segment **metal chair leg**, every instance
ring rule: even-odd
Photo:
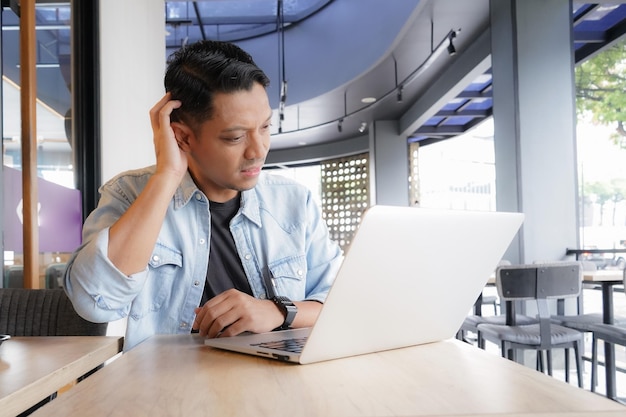
[[[583,378],[583,371],[584,371],[582,359],[582,344],[576,343],[574,345],[574,351],[575,355],[578,383],[579,388],[583,388],[584,387]],[[568,369],[568,375],[569,373],[569,367]]]
[[[591,392],[595,392],[595,389],[597,385],[597,368],[598,364],[597,349],[597,339],[594,333],[592,340],[592,358],[591,381],[591,386],[590,388]]]
[[[565,381],[569,383],[570,381],[569,375],[570,376],[569,372],[570,368],[569,359],[569,350],[570,349],[566,348],[564,350],[564,364],[565,370],[564,368],[565,374]],[[575,350],[577,349],[575,348],[574,348]]]
[[[546,351],[547,363],[547,367],[548,375],[552,376],[553,375],[552,358],[552,352],[550,349]]]

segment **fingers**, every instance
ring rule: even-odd
[[[173,110],[180,107],[182,104],[182,102],[178,100],[171,100],[171,93],[168,92],[151,108],[149,114],[150,114],[152,129],[156,132],[162,127],[169,126],[170,122],[170,115]]]
[[[153,133],[153,139],[156,158],[157,172],[171,174],[178,180],[184,175],[187,169],[187,161],[186,156],[181,148],[171,123],[170,116],[173,110],[181,107],[182,103],[180,100],[171,100],[171,93],[166,93],[150,110],[150,116]]]
[[[197,315],[192,328],[198,330],[200,335],[209,337],[232,336],[248,331],[257,333],[270,331],[282,323],[283,319],[282,315],[271,301],[257,299],[247,294],[233,289],[218,295],[201,307],[196,309]]]
[[[237,315],[230,311],[237,303],[231,299],[230,294],[233,290],[230,290],[218,295],[212,299],[203,306],[196,309],[196,319],[195,317],[193,328],[198,330],[201,336],[215,337],[226,327],[230,325],[237,319]]]

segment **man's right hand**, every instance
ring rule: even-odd
[[[170,116],[173,110],[178,108],[183,104],[178,100],[172,100],[169,92],[154,105],[150,111],[150,116],[153,133],[153,138],[157,164],[156,174],[166,173],[167,174],[174,174],[179,181],[182,178],[187,170],[187,156],[181,149],[178,142],[183,139],[176,137],[174,130],[171,126],[171,121]]]

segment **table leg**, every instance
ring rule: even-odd
[[[605,357],[606,387],[606,396],[614,400],[616,397],[616,391],[615,380],[616,376],[615,361],[615,352],[614,345],[609,343],[604,343]],[[612,283],[608,282],[603,282],[602,285],[603,309],[603,322],[607,324],[613,324],[614,319],[613,316],[613,298]]]

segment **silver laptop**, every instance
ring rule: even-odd
[[[374,206],[366,211],[314,327],[222,338],[206,339],[205,344],[213,347],[303,364],[340,358],[439,341],[453,337],[523,222],[523,214],[515,213],[458,211],[385,206]]]

